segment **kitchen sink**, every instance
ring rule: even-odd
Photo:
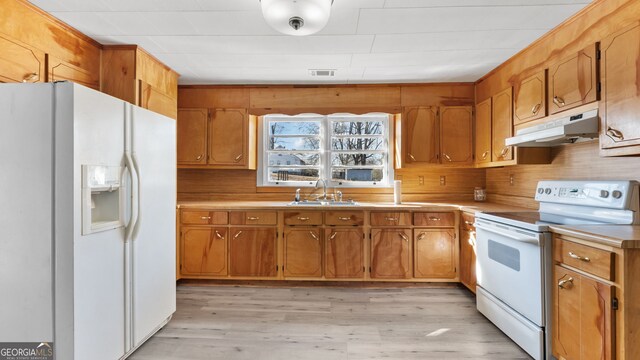
[[[360,206],[359,203],[352,200],[345,201],[321,200],[312,200],[310,201],[306,200],[301,201],[293,201],[287,204],[290,206],[320,206],[324,207],[355,206]]]

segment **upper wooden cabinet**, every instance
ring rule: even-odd
[[[440,107],[440,131],[442,162],[454,164],[469,164],[473,163],[473,110],[471,106],[454,106],[450,107]]]
[[[177,91],[178,74],[137,46],[133,45],[113,45],[104,47],[102,51],[102,61],[101,72],[102,78],[101,91],[134,104],[175,119],[177,115]]]
[[[600,106],[601,128],[600,143],[602,155],[608,156],[640,154],[640,123],[637,118],[640,113],[640,93],[639,89],[640,67],[640,23],[636,22],[630,26],[610,36],[602,41],[601,46],[602,57],[601,64],[602,86]]]
[[[100,82],[100,74],[91,72],[47,54],[47,61],[48,65],[47,74],[47,81],[51,82],[60,81],[70,81],[98,90]]]
[[[505,143],[506,138],[511,137],[513,133],[512,90],[511,86],[493,96],[492,101],[492,162],[513,160],[513,152],[511,146],[506,146]]]
[[[439,163],[439,142],[438,119],[438,111],[437,107],[414,107],[405,109],[403,118],[405,118],[405,129],[402,133],[406,133],[405,142],[405,163]]]
[[[598,62],[597,55],[598,51],[596,43],[567,58],[560,60],[549,68],[549,90],[548,97],[549,113],[553,114],[598,100]]]
[[[541,118],[546,117],[546,70],[544,70],[526,78],[517,84],[514,89],[515,96],[514,109],[514,123],[515,125]]]
[[[178,166],[183,167],[221,169],[256,169],[256,120],[254,116],[249,116],[245,109],[179,109],[178,114],[177,139],[178,155]]]
[[[488,99],[476,105],[476,122],[475,145],[476,163],[488,163],[492,161],[491,150],[491,133],[492,103],[492,99],[488,97]]]
[[[8,37],[0,36],[0,82],[45,82],[45,54],[37,49],[30,47]]]

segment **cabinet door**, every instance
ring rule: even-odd
[[[32,83],[45,81],[45,55],[38,50],[29,47],[11,39],[0,36],[0,82],[25,82]]]
[[[325,278],[363,278],[364,274],[363,247],[363,231],[360,229],[337,228],[331,230],[326,234],[325,247]]]
[[[177,119],[177,99],[172,98],[157,89],[151,85],[139,79],[139,89],[140,93],[139,98],[139,106],[174,119]]]
[[[230,274],[233,276],[274,277],[277,273],[276,243],[277,237],[276,228],[272,227],[232,227],[230,230]]]
[[[411,229],[372,229],[371,236],[371,267],[370,272],[372,278],[391,279],[402,279],[411,277]]]
[[[461,226],[460,231],[460,279],[461,283],[474,292],[476,287],[476,258],[475,235],[475,231],[467,227]]]
[[[320,230],[316,228],[297,228],[285,230],[284,237],[284,275],[287,277],[322,277],[322,266],[323,238]]]
[[[414,229],[414,276],[417,278],[455,278],[456,272],[455,231],[452,229]]]
[[[177,158],[178,164],[196,165],[206,165],[208,110],[206,109],[178,109],[177,130]]]
[[[513,124],[512,113],[512,88],[510,87],[493,96],[492,103],[492,161],[507,161],[513,159],[513,155],[512,146],[505,146],[505,139],[512,136],[512,128]]]
[[[555,286],[553,312],[553,341],[552,350],[554,355],[559,358],[574,359],[613,359],[613,353],[612,347],[614,330],[613,326],[611,303],[613,296],[613,287],[559,266],[555,264],[554,271]]]
[[[454,107],[442,107],[440,110],[440,119],[441,155],[443,163],[462,164],[473,162],[473,114],[471,106],[458,106]]]
[[[227,276],[227,229],[224,227],[217,228],[205,227],[184,227],[182,231],[181,268],[181,274],[186,275],[194,275]]]
[[[47,54],[48,71],[47,82],[64,81],[71,81],[78,84],[98,90],[99,90],[99,78],[100,74],[95,74],[79,67],[59,59]]]
[[[597,48],[597,44],[593,44],[570,57],[564,59],[549,68],[549,92],[548,97],[549,113],[553,114],[585,104],[592,102],[597,100],[597,61],[596,56]]]
[[[640,91],[638,91],[638,80],[640,76],[640,23],[636,23],[631,26],[618,32],[603,40],[601,48],[602,54],[601,72],[602,78],[602,89],[600,107],[600,114],[602,123],[600,140],[601,148],[608,149],[633,145],[640,145],[640,123],[637,118],[640,113]],[[640,147],[635,146],[625,149],[625,153],[619,153],[615,155],[630,155],[640,153]]]
[[[546,115],[546,70],[543,70],[523,80],[517,84],[514,90],[515,94],[514,125],[545,117]]]
[[[406,119],[406,131],[403,132],[406,134],[406,148],[405,161],[408,163],[439,163],[439,135],[437,119],[437,107],[417,107],[415,108],[409,108],[405,109],[404,116]]]
[[[491,136],[492,98],[490,98],[476,105],[476,132],[475,137],[476,141],[475,145],[476,163],[484,163],[491,162],[492,158],[491,149]]]
[[[247,148],[246,144],[247,138],[247,115],[245,109],[210,109],[211,121],[209,128],[209,165],[216,165],[244,167],[247,163]]]

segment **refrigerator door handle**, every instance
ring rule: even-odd
[[[138,221],[139,201],[139,180],[137,171],[135,167],[131,156],[129,153],[125,153],[125,159],[126,167],[130,169],[131,175],[131,215],[130,220],[126,228],[125,237],[125,243],[131,239],[135,226]]]
[[[139,229],[140,217],[141,196],[140,185],[141,174],[139,168],[137,158],[135,153],[132,154],[133,165],[135,169],[136,175],[136,199],[135,204],[136,208],[135,213],[136,211],[136,221],[133,225],[131,241],[133,241],[137,233],[137,229]],[[132,201],[132,207],[135,205]]]

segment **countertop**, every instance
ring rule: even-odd
[[[581,225],[575,226],[555,225],[550,227],[551,231],[558,234],[575,237],[599,244],[620,248],[625,248],[636,249],[640,248],[640,225]]]

